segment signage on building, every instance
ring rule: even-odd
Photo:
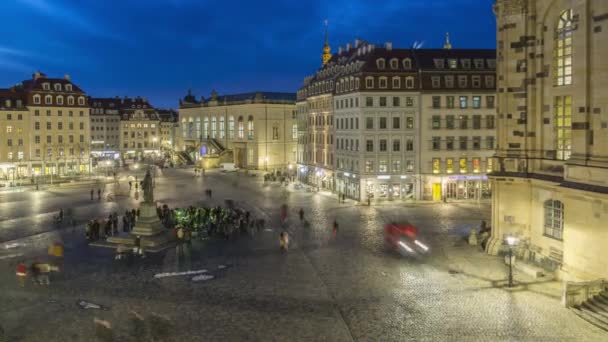
[[[487,180],[487,176],[483,175],[472,176],[462,175],[456,175],[452,176],[447,176],[448,180]]]

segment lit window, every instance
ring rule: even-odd
[[[544,235],[555,239],[562,240],[563,238],[564,212],[564,206],[562,202],[557,200],[551,200],[551,199],[544,202]]]
[[[366,160],[365,163],[365,171],[366,173],[370,173],[374,171],[374,162],[371,160]]]
[[[473,173],[479,173],[481,168],[480,165],[480,158],[473,158],[472,163],[473,161]]]
[[[486,172],[489,173],[493,171],[493,159],[492,157],[488,157],[486,160]]]
[[[460,158],[459,163],[460,174],[461,173],[467,173],[467,158]]]
[[[557,159],[562,160],[570,159],[572,141],[571,134],[572,103],[572,96],[559,96],[555,98],[555,119],[556,143]]]
[[[460,99],[460,108],[462,109],[466,109],[468,105],[468,97],[466,96],[460,96],[459,101]]]
[[[254,125],[253,116],[249,116],[248,119],[248,135],[247,135],[249,140],[253,140],[254,138]],[[215,126],[215,118],[214,117],[212,122],[214,124],[211,126]],[[213,132],[215,129],[215,127],[213,127]]]
[[[228,122],[228,131],[229,139],[234,139],[235,123],[234,117],[232,116],[230,116]]]
[[[574,26],[573,23],[573,9],[569,9],[562,12],[559,18],[555,36],[556,38],[554,52],[554,65],[553,69],[554,73],[554,84],[557,86],[568,85],[572,84],[572,39]]]
[[[454,167],[454,162],[453,158],[447,158],[446,161],[446,173],[450,174],[453,173]]]
[[[456,69],[457,67],[457,60],[455,59],[449,59],[448,62],[448,67],[451,69]]]
[[[386,173],[388,171],[387,162],[386,160],[380,160],[379,163],[379,172],[382,173]]]
[[[432,161],[432,168],[433,174],[437,174],[440,173],[441,169],[440,164],[440,159],[438,158],[433,158]]]
[[[393,160],[392,163],[392,172],[395,173],[399,173],[401,170],[401,161],[399,160]]]

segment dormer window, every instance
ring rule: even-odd
[[[432,88],[440,88],[440,77],[438,76],[433,76],[432,75],[431,80],[432,85],[431,83]]]
[[[411,60],[408,58],[407,58],[402,61],[403,65],[403,68],[407,70],[411,69]]]
[[[488,68],[492,69],[496,69],[496,59],[489,59],[487,60]]]
[[[407,89],[411,89],[414,88],[414,77],[410,76],[407,76],[405,80],[406,87]]]
[[[42,86],[43,86],[43,90],[50,90],[50,84],[48,83],[43,83]]]
[[[381,58],[376,61],[377,65],[377,68],[381,70],[385,69],[385,60],[382,58]]]
[[[386,87],[387,89],[387,78],[385,77],[380,77],[379,80],[379,88],[385,89]]]
[[[63,105],[63,96],[57,96],[56,101],[58,105]]]
[[[495,80],[494,76],[490,75],[486,75],[485,78],[485,84],[486,88],[495,88]]]
[[[458,84],[459,88],[466,88],[468,86],[467,77],[466,75],[462,75],[458,76]]]
[[[45,95],[45,104],[52,104],[52,97],[51,95],[47,95],[46,97]]]
[[[470,69],[471,67],[471,63],[470,59],[462,59],[461,62],[463,69]]]
[[[360,81],[359,78],[355,78],[355,89],[359,89],[360,85]]]
[[[481,77],[476,75],[477,76],[472,76],[472,87],[475,88],[480,88],[481,86]]]
[[[452,75],[446,75],[445,78],[445,84],[446,88],[453,88],[454,86],[454,76]]]
[[[475,59],[474,62],[475,69],[483,69],[484,67],[484,60],[482,59]]]
[[[66,84],[65,86],[65,90],[68,91],[72,91],[72,85],[70,84]]]
[[[72,96],[68,96],[67,100],[67,104],[70,105],[74,105],[74,97]]]
[[[458,63],[457,65],[457,60],[455,59],[449,59],[448,61],[448,65],[449,69],[457,69]]]
[[[78,98],[78,104],[80,105],[84,105],[85,103],[85,101],[84,96],[83,98],[82,96]]]
[[[11,106],[11,101],[12,100],[9,99],[5,100],[5,106],[6,108],[10,108]]]
[[[435,68],[440,69],[444,69],[445,65],[445,61],[442,59],[435,59],[434,62]]]
[[[394,58],[390,60],[390,65],[391,69],[398,69],[398,59]]]
[[[366,83],[366,88],[369,89],[370,89],[374,87],[374,81],[373,77],[366,77],[365,81]]]
[[[400,87],[400,78],[397,76],[396,76],[392,78],[392,88],[395,89],[399,89]]]
[[[54,90],[57,91],[61,91],[61,84],[57,83],[55,84],[54,85]]]

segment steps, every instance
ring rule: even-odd
[[[571,308],[574,313],[583,319],[603,330],[608,331],[608,292],[603,292],[599,294],[579,305]]]

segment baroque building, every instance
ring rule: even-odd
[[[492,236],[487,248],[490,253],[498,253],[506,236],[520,237],[520,259],[553,270],[563,279],[595,279],[608,277],[608,262],[606,244],[608,232],[604,227],[608,214],[608,99],[605,95],[608,84],[608,70],[604,57],[608,51],[606,35],[608,31],[608,2],[603,0],[497,0],[494,7],[497,19],[498,89],[497,150],[491,178],[493,191],[492,208]]]
[[[182,143],[186,153],[204,167],[211,167],[211,164],[204,164],[203,160],[215,160],[213,167],[219,162],[234,162],[237,167],[251,169],[285,169],[294,164],[296,156],[297,127],[295,116],[295,93],[256,92],[226,95],[218,95],[214,90],[209,99],[201,98],[197,100],[190,92],[180,101],[179,116]]]

